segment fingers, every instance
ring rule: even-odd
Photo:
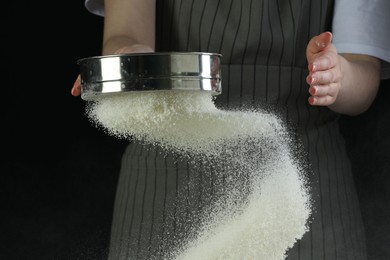
[[[318,71],[325,70],[331,68],[336,65],[337,60],[334,58],[338,56],[331,55],[337,52],[334,47],[331,43],[332,38],[332,34],[329,32],[325,32],[321,34],[312,38],[309,43],[307,47],[307,53],[308,67],[309,71]]]
[[[336,98],[331,96],[317,97],[319,96],[310,96],[308,100],[309,104],[315,106],[330,106],[328,105],[333,104]]]
[[[310,95],[309,100],[309,104],[313,105],[322,106],[328,106],[334,103],[337,97],[338,92],[338,88],[336,84],[330,84],[328,85],[316,85],[310,86],[309,91]]]
[[[75,81],[73,86],[71,90],[71,94],[74,96],[79,96],[81,93],[81,78],[79,74],[77,78]]]
[[[332,34],[329,32],[325,32],[312,38],[309,42],[307,48],[307,55],[309,74],[306,79],[307,83],[310,85],[309,90],[310,96],[308,101],[310,105],[323,106],[328,106],[333,104],[336,100],[341,84],[341,72],[339,64],[339,57],[335,46],[331,43],[332,39]]]
[[[322,71],[310,71],[308,77],[307,75],[306,82],[310,85],[326,85],[334,82],[338,82],[341,78],[341,74],[337,66],[335,66],[330,69],[329,69]]]
[[[321,53],[321,55],[316,55],[316,57],[313,57],[312,61],[308,63],[308,68],[310,72],[323,71],[331,68],[335,66],[337,61],[336,61],[335,57],[333,57],[327,53],[323,52],[325,53]]]
[[[331,70],[312,73],[307,77],[307,82],[310,86],[308,90],[311,96],[309,99],[309,103],[312,105],[328,106],[334,103],[336,100],[341,84],[339,80],[339,76],[338,70],[335,69]]]

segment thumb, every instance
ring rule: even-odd
[[[71,90],[71,94],[74,96],[79,96],[81,93],[81,80],[80,73],[75,81],[73,86]]]
[[[322,51],[323,50],[331,43],[332,39],[332,33],[330,32],[325,32],[313,37],[308,43],[306,53],[308,61],[310,62],[312,55],[313,55]]]

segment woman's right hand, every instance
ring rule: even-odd
[[[135,44],[130,46],[125,46],[121,48],[114,52],[114,54],[137,53],[141,53],[154,52],[153,48],[150,47],[150,46],[142,44]],[[81,78],[79,74],[75,81],[71,90],[71,94],[74,96],[77,96],[81,95]]]

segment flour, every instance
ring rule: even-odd
[[[213,159],[221,164],[221,177],[228,178],[225,182],[227,192],[223,193],[219,201],[211,205],[206,215],[201,217],[202,221],[201,228],[192,235],[190,240],[166,253],[165,258],[170,259],[253,259],[280,260],[286,257],[285,253],[307,230],[308,219],[311,213],[309,193],[299,159],[293,157],[288,133],[282,123],[274,114],[261,111],[225,111],[217,108],[208,92],[182,91],[134,92],[124,95],[107,97],[88,103],[87,115],[96,126],[101,127],[109,134],[119,138],[130,139],[134,138],[141,142],[162,146],[167,151],[171,150],[178,151],[185,155],[196,155],[203,160]]]

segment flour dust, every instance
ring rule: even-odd
[[[115,137],[138,141],[145,144],[152,144],[163,148],[168,153],[172,151],[179,152],[183,158],[194,165],[200,161],[213,163],[214,167],[213,174],[221,180],[208,209],[202,212],[201,223],[196,229],[191,229],[192,234],[186,234],[180,243],[165,249],[163,259],[189,260],[194,259],[255,259],[278,260],[286,258],[286,251],[307,232],[309,219],[311,212],[311,201],[301,161],[292,150],[289,134],[282,122],[275,114],[258,111],[225,111],[217,108],[208,92],[194,91],[165,91],[147,92],[134,92],[124,95],[105,97],[88,103],[87,114],[93,123]]]

